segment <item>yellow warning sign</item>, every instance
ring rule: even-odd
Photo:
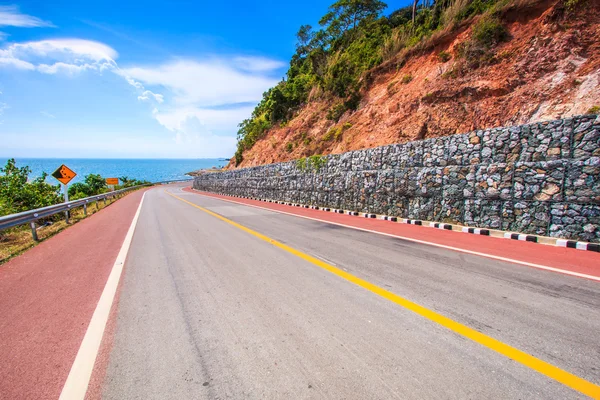
[[[63,163],[57,170],[52,173],[52,176],[65,185],[69,183],[77,174],[65,165]]]

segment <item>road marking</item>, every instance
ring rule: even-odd
[[[591,280],[600,282],[600,277],[543,265],[489,254],[465,249],[417,239],[378,231],[326,220],[274,209],[266,207],[208,195],[201,193],[192,193],[190,193],[242,205],[261,209],[301,218],[307,219],[339,226],[362,231],[400,239],[416,243],[423,244],[446,249],[496,260],[506,262],[522,265],[538,269]]]
[[[135,229],[146,193],[144,193],[130,226],[120,250],[114,263],[110,274],[89,324],[82,342],[60,395],[59,400],[83,400],[85,397],[95,362],[104,333],[125,261],[129,250]]]
[[[600,399],[600,386],[597,385],[546,362],[484,334],[413,302],[344,271],[316,258],[277,241],[218,214],[166,191],[167,194],[260,239],[338,276],[350,282],[382,297],[423,317],[511,359],[590,397]]]

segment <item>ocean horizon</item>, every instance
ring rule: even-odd
[[[176,159],[163,159],[137,158],[133,159],[95,158],[15,158],[17,167],[29,166],[33,172],[28,176],[30,180],[40,176],[45,172],[50,174],[63,164],[73,170],[77,175],[70,183],[82,182],[87,174],[99,174],[104,178],[125,176],[132,178],[154,182],[190,178],[186,173],[201,169],[219,168],[224,166],[229,162],[222,158]],[[3,168],[9,158],[0,158],[0,163]],[[58,184],[57,180],[49,176],[46,181]]]

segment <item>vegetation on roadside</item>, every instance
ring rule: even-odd
[[[26,211],[56,204],[64,201],[60,186],[51,184],[46,181],[48,174],[44,172],[41,176],[30,180],[31,168],[27,166],[17,167],[15,159],[9,159],[4,167],[0,167],[0,216]],[[104,178],[98,174],[90,174],[84,177],[84,182],[80,182],[69,185],[69,198],[74,200],[103,193],[109,191]],[[149,183],[149,182],[130,178],[123,176],[115,189],[119,189]]]
[[[39,177],[30,180],[31,169],[27,166],[17,168],[15,159],[9,159],[4,167],[0,167],[0,216],[26,211],[37,208],[53,205],[64,201],[60,186],[51,184],[45,181],[49,174],[44,173]],[[30,248],[35,245],[31,235],[30,227],[26,225],[16,227],[0,232],[0,264]],[[38,236],[41,241],[46,239],[84,218],[85,214],[81,207],[70,212],[69,224],[64,220],[62,215],[51,216],[39,221]],[[69,186],[69,195],[72,200],[103,193],[109,190],[103,177],[98,174],[90,174],[85,177],[84,182],[75,183]],[[149,183],[150,182],[124,177],[119,178],[121,183],[114,188],[116,189],[135,186]],[[88,215],[96,212],[105,207],[106,202],[97,202],[87,208]],[[109,205],[115,199],[107,201]]]
[[[299,170],[304,172],[308,172],[312,170],[318,172],[327,162],[327,157],[320,155],[312,155],[314,156],[300,158],[300,159],[296,160],[296,166]]]
[[[361,99],[361,90],[369,81],[367,72],[374,67],[394,57],[399,53],[417,47],[435,34],[453,28],[463,21],[483,13],[487,14],[474,30],[474,36],[470,44],[461,50],[461,55],[473,66],[489,61],[490,48],[507,38],[506,31],[495,14],[499,7],[506,5],[509,0],[413,0],[412,5],[397,10],[384,17],[381,12],[388,6],[379,0],[338,0],[330,6],[328,11],[319,21],[319,30],[307,25],[301,26],[297,34],[296,53],[292,56],[286,77],[274,87],[266,91],[250,117],[239,124],[237,150],[235,156],[236,166],[243,161],[243,152],[251,148],[274,125],[284,126],[309,101],[319,98],[329,98],[333,105],[327,114],[327,119],[336,122],[348,111],[357,109]],[[446,62],[452,57],[446,52],[441,52],[439,56],[440,62]],[[406,75],[399,81],[405,85],[412,80],[412,75]],[[327,132],[322,140],[331,140]],[[394,88],[390,86],[388,92],[393,92]]]
[[[53,205],[61,201],[60,188],[58,185],[52,185],[46,182],[47,174],[45,173],[41,176],[30,181],[28,179],[31,170],[28,166],[22,167],[17,167],[15,159],[9,159],[4,167],[0,167],[0,216],[26,211],[32,209]]]

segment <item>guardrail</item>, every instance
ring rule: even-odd
[[[191,181],[194,179],[181,179],[176,180],[162,181],[144,185],[134,186],[85,198],[27,211],[0,217],[0,232],[10,228],[22,225],[29,224],[32,231],[32,236],[35,241],[38,241],[36,221],[40,219],[64,212],[67,223],[69,222],[69,211],[82,206],[87,217],[87,205],[102,200],[106,203],[106,199],[118,197],[129,191],[139,189],[143,187],[176,182],[182,182]]]

